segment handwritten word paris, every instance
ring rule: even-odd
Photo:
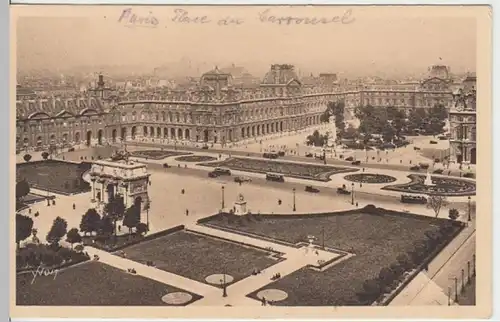
[[[31,282],[31,284],[33,284],[38,276],[53,276],[54,281],[55,280],[59,271],[60,270],[54,269],[50,269],[39,266],[37,269],[32,271],[33,278]]]

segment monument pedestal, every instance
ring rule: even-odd
[[[247,206],[247,202],[245,201],[236,201],[234,204],[234,211],[235,215],[239,215],[242,216],[248,214]]]
[[[248,214],[247,203],[247,202],[242,194],[240,194],[239,193],[238,198],[234,203],[234,208],[233,206],[234,214],[237,215],[242,216]]]

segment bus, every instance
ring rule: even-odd
[[[283,182],[285,181],[284,176],[283,174],[273,173],[266,173],[266,180],[271,181],[279,182]]]

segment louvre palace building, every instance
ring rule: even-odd
[[[344,101],[347,111],[353,111],[355,107],[369,105],[377,107],[392,106],[407,110],[414,108],[429,108],[437,104],[449,106],[453,103],[454,84],[449,76],[447,66],[433,65],[425,78],[418,81],[404,83],[398,82],[391,83],[339,84],[331,74],[320,74],[320,78],[307,84],[298,77],[292,65],[278,64],[272,66],[259,84],[248,88],[233,86],[232,75],[223,72],[217,68],[202,75],[196,85],[184,90],[167,89],[130,92],[125,96],[107,87],[101,74],[94,87],[85,92],[69,95],[35,95],[26,91],[17,95],[16,108],[16,151],[32,149],[39,150],[52,146],[63,147],[78,145],[100,145],[137,140],[152,139],[170,143],[177,142],[192,142],[224,144],[250,139],[257,139],[265,135],[300,130],[320,123],[320,117],[329,102]]]

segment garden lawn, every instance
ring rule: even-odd
[[[45,305],[58,306],[74,305],[83,306],[128,306],[132,305],[157,306],[169,306],[160,299],[167,293],[185,291],[137,275],[133,275],[111,266],[94,261],[90,261],[59,271],[55,279],[51,276],[38,276],[32,284],[33,277],[32,272],[16,275],[16,305],[34,305],[41,306]],[[200,296],[190,293],[193,297],[192,302],[201,298]]]
[[[440,222],[430,217],[406,215],[377,215],[364,213],[360,209],[360,213],[342,214],[334,214],[288,217],[276,215],[260,215],[261,220],[243,224],[235,220],[228,220],[227,217],[217,216],[205,223],[272,238],[292,243],[305,242],[308,235],[314,235],[317,239],[316,244],[321,245],[323,228],[325,246],[347,251],[356,255],[339,263],[322,272],[317,272],[307,268],[301,269],[263,288],[275,288],[280,289],[288,293],[288,298],[283,301],[277,302],[273,305],[300,306],[327,306],[356,305],[358,302],[356,293],[363,289],[363,283],[368,279],[378,276],[381,269],[395,262],[397,257],[410,248],[414,242],[425,238],[425,232],[439,229]],[[258,290],[248,296],[254,297]]]
[[[234,278],[233,283],[251,275],[255,269],[262,270],[277,263],[276,259],[268,258],[269,252],[239,244],[186,231],[179,231],[171,234],[148,241],[142,242],[133,246],[123,249],[128,259],[143,263],[152,260],[157,268],[201,282],[206,283],[205,278],[210,275],[226,273]]]
[[[131,152],[131,156],[136,157],[147,158],[156,160],[160,160],[168,157],[185,155],[189,155],[192,153],[188,152],[184,152],[165,150],[137,150],[139,151],[135,151]]]
[[[91,163],[81,163],[79,164],[56,160],[44,160],[25,163],[16,164],[16,182],[25,179],[31,186],[42,190],[46,190],[57,193],[66,194],[70,194],[86,192],[90,190],[90,185],[82,179],[82,175],[91,167]]]
[[[330,176],[338,173],[355,172],[360,170],[356,168],[339,167],[291,162],[273,161],[261,159],[240,158],[234,157],[222,161],[207,163],[200,163],[201,166],[214,167],[225,167],[234,170],[262,173],[266,173],[270,172],[275,173],[280,173],[286,176],[311,180],[324,181],[329,181]]]

